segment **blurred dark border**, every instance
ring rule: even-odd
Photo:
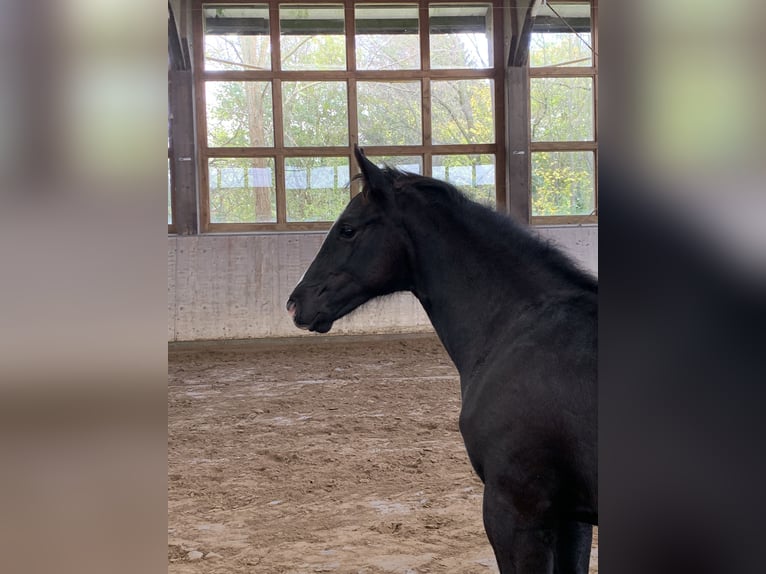
[[[764,431],[766,290],[763,261],[757,250],[747,251],[760,241],[758,225],[747,228],[743,218],[725,208],[763,209],[763,166],[757,161],[716,161],[728,153],[714,131],[705,143],[677,133],[676,152],[666,142],[646,138],[645,122],[652,120],[646,98],[673,101],[673,91],[686,89],[684,73],[701,64],[697,61],[682,62],[669,82],[665,62],[657,62],[656,54],[672,55],[701,42],[713,42],[731,63],[764,47],[755,35],[740,43],[730,36],[709,36],[709,30],[722,32],[732,27],[720,18],[736,18],[743,36],[752,29],[741,23],[742,15],[705,1],[672,6],[655,3],[599,2],[600,8],[600,197],[600,382],[600,571],[606,573],[726,573],[763,571],[759,527],[764,508]],[[750,71],[733,90],[764,86],[757,72]],[[708,82],[731,81],[731,74],[710,63]],[[736,116],[726,105],[701,109],[701,113]],[[760,11],[754,2],[735,2],[730,9]],[[689,108],[670,108],[665,114],[689,114]],[[764,149],[747,148],[762,159]],[[713,124],[705,117],[699,117],[699,125]],[[667,12],[676,13],[669,25]],[[670,149],[660,157],[656,149]]]
[[[0,345],[0,572],[146,572],[166,570],[166,273],[167,241],[166,190],[167,36],[165,5],[154,2],[64,2],[0,2],[0,252],[2,296]],[[600,571],[605,573],[762,572],[760,528],[764,507],[764,326],[766,322],[761,216],[764,209],[764,68],[762,64],[764,3],[755,1],[623,2],[600,0],[599,179],[600,309]],[[677,71],[666,75],[671,60]]]

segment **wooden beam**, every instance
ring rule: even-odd
[[[531,216],[531,225],[589,225],[598,224],[598,215],[565,215],[563,216]]]
[[[577,66],[561,67],[548,66],[544,67],[534,67],[530,68],[530,73],[532,77],[561,77],[565,78],[582,77],[591,77],[595,78],[597,72],[595,67]]]
[[[169,65],[170,69],[177,70],[184,69],[184,59],[183,52],[181,48],[180,40],[177,34],[177,29],[170,18],[168,21],[168,49]]]
[[[597,148],[597,143],[594,141],[554,141],[550,142],[542,141],[536,141],[530,143],[530,152],[566,152],[589,151],[595,151]]]
[[[518,221],[525,223],[530,223],[530,173],[531,169],[529,143],[530,132],[529,121],[529,77],[528,68],[515,66],[507,69],[506,82],[507,132],[507,198],[506,203],[509,207],[510,214]]]
[[[171,70],[189,70],[191,64],[188,55],[188,50],[184,50],[183,43],[179,30],[176,17],[173,9],[173,5],[170,1],[168,4],[168,50]]]
[[[171,70],[170,75],[170,108],[172,116],[171,127],[172,157],[174,178],[173,201],[174,229],[180,235],[191,235],[197,233],[197,182],[194,122],[194,103],[192,70]]]
[[[330,221],[328,222],[309,222],[255,223],[210,223],[207,228],[208,233],[241,233],[264,232],[292,232],[315,231],[328,231],[334,222]]]
[[[509,67],[524,66],[528,63],[529,45],[532,27],[534,20],[532,14],[535,8],[539,5],[541,0],[513,0],[510,7],[511,15],[511,37],[508,64]]]
[[[504,98],[506,93],[505,78],[505,44],[506,14],[503,0],[495,0],[493,4],[492,21],[492,36],[491,41],[493,65],[495,71],[493,100],[495,139],[496,150],[495,157],[495,163],[496,209],[501,212],[509,213],[509,206],[507,202],[507,180],[506,111]]]

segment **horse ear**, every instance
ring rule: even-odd
[[[381,169],[367,158],[362,148],[355,144],[354,147],[354,153],[362,175],[365,186],[365,192],[374,197],[384,192],[386,188],[386,179]]]

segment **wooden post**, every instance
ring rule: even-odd
[[[540,0],[515,0],[508,5],[509,17],[506,21],[506,36],[510,37],[507,56],[506,83],[506,106],[507,152],[506,175],[508,184],[506,190],[507,195],[506,202],[510,214],[519,222],[529,224],[531,211],[530,206],[531,200],[530,115],[530,93],[528,59],[528,49],[533,20],[531,13]]]
[[[529,147],[529,134],[530,130],[529,121],[529,74],[527,66],[511,66],[506,71],[507,134],[507,203],[510,213],[517,221],[528,224],[530,220],[530,183],[531,161]]]
[[[172,116],[171,127],[171,135],[173,154],[174,186],[173,209],[176,234],[181,235],[192,235],[197,233],[198,226],[197,209],[197,182],[193,98],[193,82],[191,70],[170,70],[171,97],[170,102]]]

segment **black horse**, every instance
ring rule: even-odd
[[[587,573],[593,524],[597,524],[597,282],[570,262],[563,254],[499,213],[471,201],[449,183],[372,164],[359,148],[354,148],[363,181],[362,193],[353,198],[332,228],[318,254],[286,304],[298,327],[321,333],[329,331],[333,322],[372,298],[398,291],[410,291],[419,299],[460,374],[462,402],[460,428],[471,463],[484,484],[483,521],[501,573]]]

